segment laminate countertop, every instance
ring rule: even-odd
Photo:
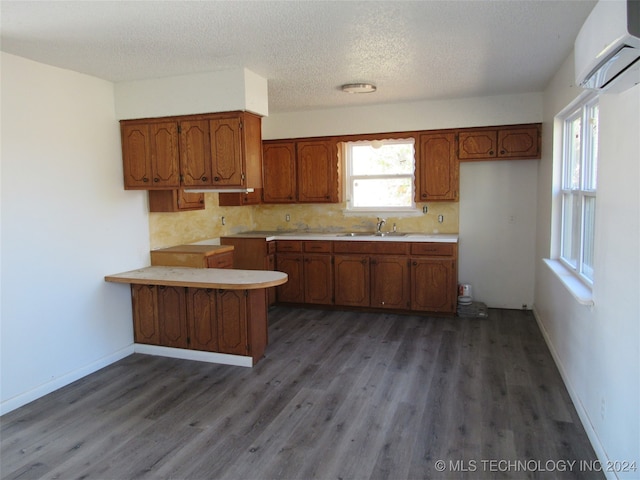
[[[177,286],[234,290],[257,289],[273,287],[286,283],[289,275],[278,271],[254,270],[177,267],[151,266],[135,270],[105,276],[105,281],[109,282],[135,284],[152,285]]]
[[[415,232],[386,232],[381,235],[369,232],[318,232],[296,231],[249,231],[224,236],[231,238],[264,238],[268,241],[277,240],[304,240],[361,241],[410,242],[427,242],[458,243],[458,234],[430,234]]]

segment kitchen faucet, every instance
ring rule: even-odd
[[[381,230],[382,226],[386,223],[386,220],[383,218],[377,217],[377,220],[376,233],[382,233]]]

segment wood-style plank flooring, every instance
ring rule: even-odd
[[[2,417],[0,466],[2,479],[134,479],[300,479],[579,478],[605,478],[582,467],[597,460],[531,312],[491,309],[487,319],[440,318],[276,307],[270,311],[270,343],[265,357],[252,369],[135,354]]]

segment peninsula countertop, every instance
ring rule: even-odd
[[[176,267],[150,266],[126,272],[105,276],[105,281],[119,283],[172,286],[179,286],[199,288],[207,288],[233,290],[247,290],[273,287],[286,283],[288,279],[288,274],[277,271],[205,268]]]

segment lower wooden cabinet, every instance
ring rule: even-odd
[[[233,260],[233,268],[239,269],[256,270],[275,270],[275,241],[267,241],[263,238],[220,237],[220,244],[234,247]],[[267,299],[268,305],[273,305],[276,301],[276,287],[267,288]]]
[[[375,255],[335,255],[334,259],[335,267],[335,305],[370,307],[389,309],[405,310],[410,308],[410,288],[409,261],[407,257],[399,256]]]
[[[331,251],[331,242],[319,241],[277,241],[276,269],[289,275],[288,282],[277,287],[276,295],[278,302],[291,303],[302,303],[326,305],[334,304],[333,269]]]
[[[135,285],[131,285],[135,342],[139,343],[246,356],[252,356],[255,362],[262,357],[267,344],[266,293],[264,289],[242,290],[202,289],[198,288],[146,285]]]
[[[388,309],[406,309],[410,308],[411,304],[409,261],[407,257],[397,256],[376,256],[370,258],[371,270],[371,293],[370,304],[372,307]]]
[[[335,295],[335,304],[345,306],[357,306],[366,307],[370,306],[370,272],[369,257],[366,255],[334,255],[334,265],[335,273],[334,277]]]
[[[162,286],[158,286],[157,300],[158,304],[157,310],[160,333],[160,345],[178,348],[188,348],[189,342],[189,335],[187,327],[187,315],[185,299],[185,287]]]

